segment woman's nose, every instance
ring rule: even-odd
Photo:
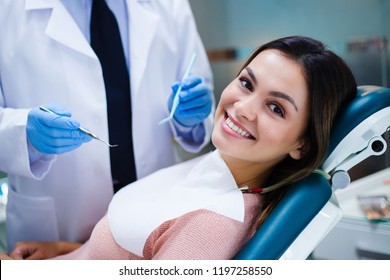
[[[254,104],[256,104],[249,98],[247,99],[238,101],[234,103],[234,107],[236,112],[236,116],[238,117],[242,117],[248,120],[249,121],[254,121],[256,118],[256,109]]]

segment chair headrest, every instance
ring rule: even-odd
[[[381,136],[390,127],[390,89],[377,86],[359,86],[356,98],[350,102],[343,112],[337,116],[332,130],[328,153],[322,166],[325,171],[331,173],[337,170],[341,170],[347,171],[352,167],[366,158],[371,155],[378,155],[386,150],[386,143]],[[381,150],[375,152],[376,148],[369,145],[379,144],[379,146],[383,146]],[[363,149],[367,151],[362,153]]]
[[[387,107],[390,107],[390,89],[377,86],[359,86],[358,89],[357,96],[337,118],[333,126],[329,148],[329,155],[342,140],[347,135],[363,121],[375,113]]]

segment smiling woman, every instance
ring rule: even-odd
[[[288,118],[301,117],[305,114],[304,129],[301,133],[298,148],[282,159],[269,169],[267,175],[263,181],[263,186],[268,188],[269,192],[263,195],[264,201],[263,210],[258,221],[260,225],[284,194],[287,188],[282,188],[303,178],[315,170],[321,162],[328,146],[331,128],[336,114],[351,100],[356,96],[356,82],[351,71],[345,62],[333,52],[327,49],[322,42],[308,37],[293,36],[275,40],[265,44],[254,51],[242,68],[238,79],[245,68],[255,65],[264,53],[273,52],[269,59],[274,59],[275,64],[279,60],[279,68],[273,68],[274,76],[267,76],[270,81],[263,79],[261,75],[267,75],[268,69],[262,72],[258,72],[258,83],[257,90],[261,91],[267,85],[276,86],[272,91],[279,87],[278,94],[268,94],[279,100],[285,99],[284,103],[281,102],[271,106],[274,112],[278,112],[285,123],[292,121]],[[303,97],[306,90],[307,96],[306,105],[302,105],[301,100],[297,97]],[[280,133],[277,126],[269,126],[271,132]],[[288,138],[295,133],[294,128],[290,127],[287,134]],[[295,72],[295,79],[300,79],[302,84],[295,83],[294,79],[289,79]],[[273,82],[278,76],[280,84],[274,83]],[[290,69],[294,71],[287,74]],[[281,99],[281,93],[285,97]],[[295,107],[295,113],[291,106]]]
[[[233,169],[233,174],[240,185],[251,180],[255,186],[263,185],[267,174],[271,167],[289,155],[293,159],[298,160],[302,157],[303,137],[308,117],[308,92],[304,75],[299,64],[285,56],[278,51],[266,50],[255,57],[226,88],[223,92],[215,116],[216,122],[212,137],[213,143],[219,150],[222,157],[228,162],[227,158],[244,159],[245,171],[240,168],[236,175]],[[248,173],[253,171],[253,175]]]
[[[287,186],[311,173],[321,162],[328,144],[331,126],[336,115],[356,94],[356,83],[350,70],[340,58],[326,49],[321,42],[306,37],[288,37],[273,41],[261,47],[252,54],[237,76],[223,91],[216,113],[212,140],[217,149],[209,154],[159,171],[129,185],[118,192],[111,201],[107,214],[96,226],[88,242],[81,246],[70,243],[45,243],[29,242],[19,243],[10,255],[15,258],[47,258],[57,256],[56,259],[232,259],[244,244],[251,238],[257,227],[265,218],[283,195]]]

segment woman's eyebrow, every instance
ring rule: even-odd
[[[298,113],[298,109],[295,103],[293,98],[290,96],[282,92],[275,91],[271,91],[273,92],[270,92],[270,95],[277,98],[281,98],[286,100],[293,105],[293,106]]]
[[[294,100],[291,96],[282,92],[275,91],[271,91],[273,92],[270,92],[270,95],[275,97],[278,98],[282,98],[286,100],[293,105],[293,106],[298,113],[298,109]],[[251,68],[247,66],[245,69],[253,81],[255,85],[257,84],[257,80],[252,69]]]
[[[252,80],[253,80],[254,84],[257,84],[257,80],[252,69],[251,68],[247,66],[246,68],[245,66],[245,69],[248,73]]]

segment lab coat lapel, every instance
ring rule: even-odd
[[[86,55],[96,59],[98,58],[95,54],[79,28],[71,16],[59,0],[26,0],[26,10],[52,9],[52,12],[46,28],[46,34],[54,40],[69,48]]]
[[[136,93],[139,92],[139,87],[145,72],[148,61],[149,53],[157,28],[160,17],[152,13],[143,7],[143,5],[149,5],[148,0],[139,0],[136,2],[128,0],[127,2],[127,6],[129,18],[129,42],[131,57],[130,56],[132,83],[132,93]]]

